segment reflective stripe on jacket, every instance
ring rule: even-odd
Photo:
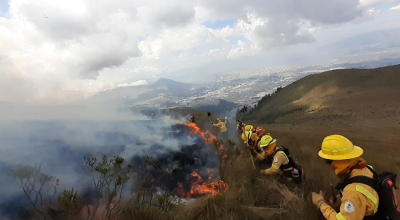
[[[341,200],[340,212],[338,213],[329,205],[325,203],[321,205],[320,209],[325,218],[329,220],[362,220],[366,216],[371,216],[375,214],[378,208],[379,202],[379,198],[377,193],[374,189],[367,185],[360,183],[353,183],[346,186],[343,191],[343,196]],[[366,176],[372,179],[373,174],[367,167],[362,169],[354,169],[350,174],[350,178],[357,176]]]

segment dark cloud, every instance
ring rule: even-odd
[[[169,0],[171,1],[156,1],[145,10],[145,13],[147,13],[147,17],[151,20],[151,24],[157,27],[161,25],[165,28],[178,27],[186,25],[192,22],[194,18],[195,14],[194,5],[189,1]]]

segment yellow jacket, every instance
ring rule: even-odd
[[[222,132],[226,132],[227,130],[226,125],[225,127],[225,123],[221,122],[220,122],[216,124],[213,124],[214,127],[219,127],[221,133]]]
[[[265,174],[269,175],[279,173],[279,169],[281,165],[287,165],[289,162],[289,160],[286,154],[282,151],[278,151],[274,156],[273,158],[273,162],[271,167],[265,170]]]
[[[377,193],[374,189],[367,185],[360,183],[353,183],[346,186],[343,191],[343,196],[341,200],[340,212],[338,214],[329,204],[323,203],[320,207],[320,209],[325,218],[329,220],[362,220],[366,216],[371,216],[375,214],[377,210],[379,202],[379,198]],[[352,170],[350,174],[350,178],[357,176],[366,176],[372,179],[373,174],[367,167],[362,169],[356,169]]]

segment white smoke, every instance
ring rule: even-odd
[[[104,154],[110,157],[118,155],[129,161],[132,157],[149,155],[154,157],[161,154],[179,150],[182,146],[196,144],[197,138],[189,135],[177,135],[173,127],[186,122],[183,116],[167,116],[161,117],[157,114],[154,120],[137,112],[133,112],[128,109],[79,107],[69,106],[44,107],[40,106],[3,106],[3,110],[9,108],[0,118],[0,186],[0,198],[5,202],[21,195],[21,191],[6,174],[7,171],[19,166],[41,164],[44,173],[58,177],[60,181],[60,188],[85,187],[82,177],[82,171],[84,167],[84,157],[92,156],[99,157]],[[0,209],[0,218],[4,217]]]

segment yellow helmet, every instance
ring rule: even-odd
[[[360,156],[363,154],[363,150],[360,147],[353,145],[353,143],[345,137],[340,135],[332,135],[325,137],[322,143],[321,148],[321,149],[318,154],[321,158],[332,160],[342,160],[355,158]]]
[[[251,125],[246,125],[245,127],[245,131],[253,131],[254,129],[255,128]]]
[[[262,148],[267,147],[271,144],[275,143],[276,141],[276,139],[274,139],[270,136],[269,135],[265,135],[261,137],[260,143],[260,147]]]
[[[245,131],[244,134],[243,132],[241,137],[244,142],[244,143],[248,143],[246,142],[250,139],[252,134],[253,134],[252,131]]]

